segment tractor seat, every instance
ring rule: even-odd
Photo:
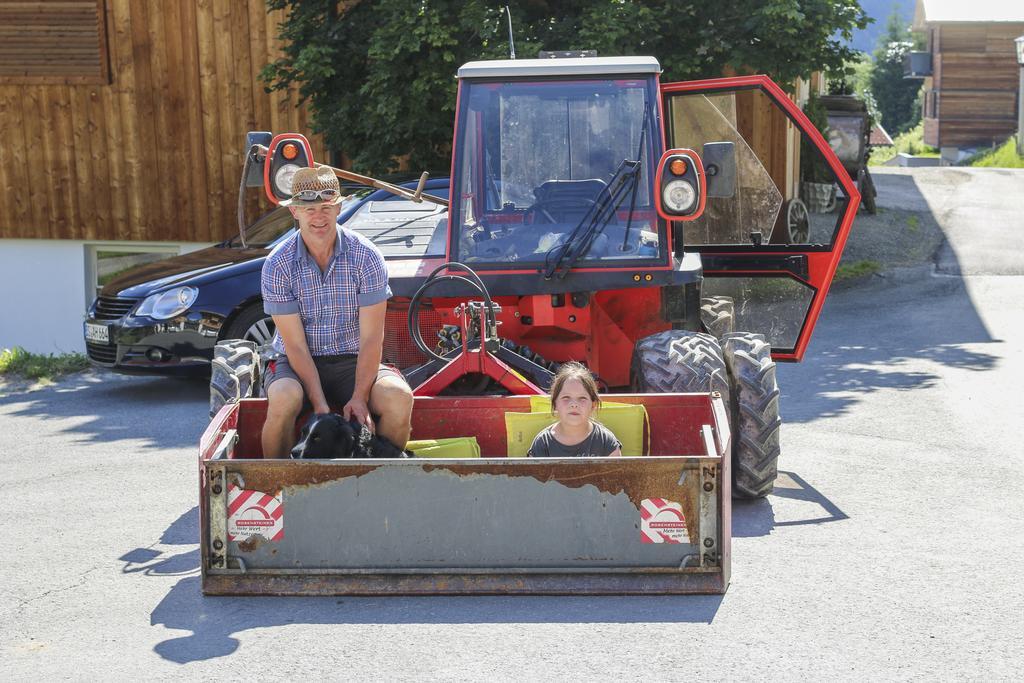
[[[607,193],[607,184],[603,179],[594,178],[579,180],[552,180],[544,182],[533,191],[536,201],[535,206],[540,205],[558,221],[567,222],[578,222],[594,204],[598,202],[602,195]]]

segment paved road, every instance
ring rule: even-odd
[[[930,212],[946,234],[947,242],[938,257],[938,270],[946,274],[995,275],[1024,274],[1024,249],[1021,245],[1024,234],[1024,170],[985,168],[921,168],[871,167],[878,191],[877,205],[887,208]]]
[[[347,676],[407,680],[426,678],[675,678],[697,674],[712,678],[843,679],[1016,679],[1024,656],[1019,617],[1024,611],[1024,514],[1021,495],[1024,355],[1024,276],[976,274],[964,278],[941,275],[898,285],[882,278],[862,289],[840,291],[830,299],[805,363],[781,368],[785,425],[781,485],[767,500],[735,505],[734,580],[726,596],[654,598],[523,597],[350,599],[202,598],[198,578],[195,445],[205,421],[205,387],[159,379],[85,377],[49,390],[0,396],[0,483],[5,513],[0,524],[5,555],[0,567],[0,669],[7,679],[110,676],[259,678]]]

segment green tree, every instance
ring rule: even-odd
[[[896,9],[887,19],[886,32],[879,38],[879,44],[874,53],[874,63],[870,78],[870,85],[881,119],[881,123],[891,135],[895,136],[914,127],[920,119],[920,105],[916,104],[921,84],[918,80],[903,78],[903,58],[914,46],[913,38],[907,25],[900,16]]]
[[[501,5],[473,0],[348,0],[268,0],[268,8],[287,10],[287,19],[279,26],[285,55],[262,72],[269,89],[296,88],[302,101],[309,101],[313,129],[324,134],[328,148],[345,151],[358,171],[382,174],[397,169],[399,157],[407,157],[411,168],[447,172],[456,93],[455,71],[463,62],[509,56],[507,21]],[[768,73],[783,85],[817,70],[838,69],[854,54],[846,45],[855,29],[864,27],[868,20],[856,0],[734,0],[708,3],[685,0],[529,0],[511,5],[517,58],[535,57],[540,50],[596,49],[601,55],[654,55],[662,62],[664,81],[720,76],[725,71]]]
[[[806,182],[825,183],[830,183],[834,181],[834,175],[824,158],[806,135],[801,135],[801,180]],[[824,137],[828,140],[828,120],[826,108],[816,93],[812,92],[804,106],[803,110],[809,120]]]

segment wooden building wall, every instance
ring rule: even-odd
[[[937,147],[961,147],[1000,143],[1017,130],[1017,111],[1018,68],[1015,55],[1014,38],[1024,34],[1024,23],[945,24],[930,25],[932,61],[932,76],[925,81],[926,92],[931,91],[925,110],[925,143]]]
[[[52,2],[0,2],[0,36],[17,31],[46,46],[20,75],[17,54],[0,55],[0,238],[45,238],[94,240],[219,241],[236,233],[236,201],[247,130],[308,132],[306,115],[282,93],[265,94],[257,73],[280,52],[277,29],[281,14],[267,14],[264,0],[92,0]],[[12,23],[19,13],[27,21],[55,10],[91,14],[102,34],[100,59],[110,68],[98,78],[40,72],[42,60],[59,58],[61,41],[74,34],[83,45],[84,24],[71,29],[53,25],[17,27]],[[323,159],[322,146],[314,139],[314,156]]]

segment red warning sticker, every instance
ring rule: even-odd
[[[228,532],[229,540],[236,541],[243,540],[259,535],[271,541],[280,541],[284,536],[283,501],[283,493],[279,492],[274,496],[259,491],[242,489],[231,483],[228,493]]]
[[[657,498],[641,500],[640,510],[641,522],[640,530],[642,543],[666,543],[673,544],[690,543],[684,514],[680,503]]]

